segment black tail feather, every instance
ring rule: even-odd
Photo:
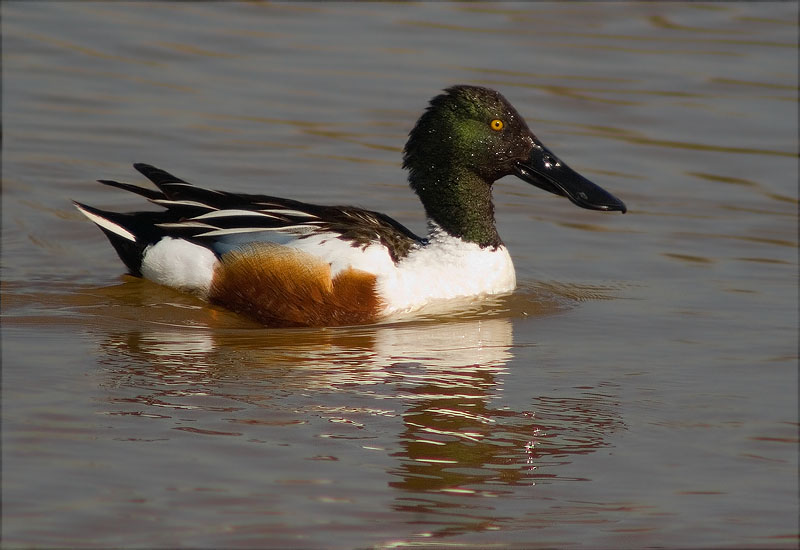
[[[146,212],[121,213],[102,210],[73,200],[76,207],[104,232],[122,261],[133,275],[141,276],[141,267],[144,251],[148,246],[157,242],[166,234],[157,224],[177,221],[178,215],[173,212]]]
[[[100,227],[107,237],[120,258],[126,266],[131,275],[142,277],[141,268],[145,246],[138,242],[133,242],[120,237],[112,232]]]
[[[163,170],[148,164],[142,163],[134,163],[133,167],[157,186],[160,188],[163,184],[176,183],[188,184],[189,183]]]
[[[152,200],[157,199],[165,199],[166,197],[162,192],[146,188],[131,184],[109,180],[98,180],[99,183],[131,192]]]

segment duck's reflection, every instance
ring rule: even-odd
[[[491,499],[473,500],[513,491],[513,485],[532,485],[541,480],[560,479],[558,465],[571,462],[570,455],[589,453],[604,445],[605,435],[621,426],[613,392],[596,388],[578,397],[563,398],[538,395],[534,387],[523,411],[510,408],[502,397],[514,351],[511,322],[507,317],[324,330],[267,330],[251,328],[224,328],[148,325],[150,330],[123,330],[106,336],[104,347],[112,386],[126,386],[134,393],[111,401],[122,410],[134,403],[159,415],[174,407],[183,417],[192,407],[229,414],[217,415],[219,422],[236,422],[236,428],[227,435],[243,435],[257,424],[229,418],[231,413],[256,406],[266,408],[271,421],[280,422],[283,412],[275,404],[275,395],[310,395],[316,406],[304,410],[310,416],[346,409],[361,419],[387,415],[401,422],[398,432],[377,434],[378,445],[396,459],[387,472],[390,486],[396,489],[394,509],[429,518],[425,522],[434,536],[487,527],[493,517]],[[223,433],[217,427],[201,433]],[[431,523],[431,514],[443,519]]]

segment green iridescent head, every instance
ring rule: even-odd
[[[453,236],[485,246],[498,246],[502,244],[495,228],[491,192],[492,184],[501,177],[513,174],[527,182],[552,193],[566,197],[578,206],[589,209],[626,212],[623,202],[571,169],[543,145],[530,130],[522,117],[500,93],[483,87],[460,85],[451,87],[433,99],[410,133],[404,152],[403,167],[409,169],[409,183],[422,201],[429,218]]]
[[[469,171],[490,183],[501,177],[513,173],[515,161],[525,159],[533,146],[530,130],[524,120],[511,105],[499,92],[481,87],[461,85],[446,89],[444,94],[434,97],[410,134],[404,153],[404,167],[418,175],[435,173],[441,169]],[[416,183],[412,177],[411,186],[416,189]]]

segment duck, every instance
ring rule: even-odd
[[[540,142],[511,103],[500,92],[480,86],[455,85],[433,98],[410,132],[403,153],[403,168],[408,171],[408,183],[421,202],[427,219],[427,235],[419,236],[386,214],[354,206],[328,206],[265,195],[239,193],[199,187],[151,165],[138,163],[132,166],[155,185],[155,189],[111,180],[97,180],[102,184],[139,195],[162,209],[129,213],[106,211],[73,200],[77,209],[102,230],[131,275],[195,295],[207,302],[248,317],[267,327],[321,327],[371,324],[437,304],[513,292],[517,283],[512,259],[497,230],[492,195],[493,182],[509,174],[588,210],[627,212],[622,201],[570,168]]]

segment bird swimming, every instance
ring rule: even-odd
[[[422,202],[428,222],[427,236],[421,237],[385,214],[352,206],[325,206],[265,195],[236,193],[195,186],[165,171],[146,164],[136,163],[133,167],[152,182],[156,189],[108,180],[98,182],[137,194],[164,209],[126,213],[105,211],[75,201],[75,206],[104,232],[131,274],[198,296],[271,327],[334,326],[372,323],[445,300],[511,292],[517,284],[512,260],[496,229],[491,187],[497,179],[512,174],[536,187],[567,198],[581,208],[626,213],[625,203],[568,167],[539,141],[516,110],[499,92],[484,87],[457,85],[434,97],[411,131],[403,152],[403,168],[408,170],[409,185]]]

